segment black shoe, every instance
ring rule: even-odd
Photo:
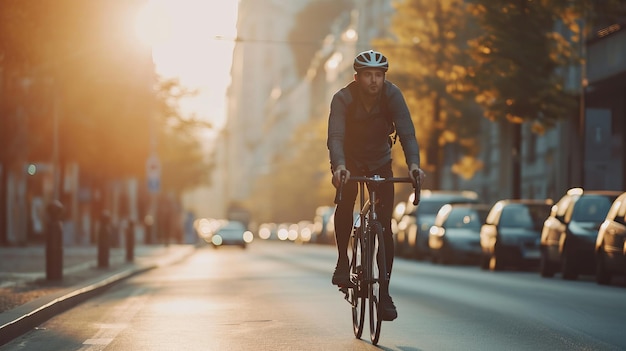
[[[396,319],[398,314],[397,315],[397,310],[393,302],[392,298],[388,295],[382,295],[380,301],[379,308],[381,311],[381,317],[383,321],[392,321]]]
[[[349,266],[347,262],[341,261],[337,263],[334,273],[332,277],[332,284],[341,287],[347,287],[351,285],[350,283]]]

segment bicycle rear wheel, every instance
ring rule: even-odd
[[[373,221],[368,229],[372,232],[368,235],[371,240],[368,246],[368,251],[371,264],[370,282],[368,291],[369,305],[370,339],[373,345],[377,345],[380,335],[382,320],[382,311],[380,308],[381,284],[385,284],[385,277],[387,276],[386,261],[382,227],[381,223],[377,221]]]
[[[352,312],[353,330],[356,337],[360,339],[364,328],[365,312],[366,308],[365,299],[367,295],[366,284],[364,284],[363,261],[363,253],[361,228],[359,227],[354,230],[349,243],[350,275],[351,285],[348,289],[348,294],[347,298],[352,307]]]

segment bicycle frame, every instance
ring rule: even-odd
[[[390,276],[387,272],[383,232],[383,226],[378,220],[377,205],[378,201],[377,194],[377,189],[380,184],[391,182],[412,182],[412,178],[383,178],[378,175],[368,177],[361,176],[351,177],[348,181],[357,182],[360,202],[359,227],[355,224],[352,232],[350,249],[353,255],[350,263],[352,287],[341,289],[352,308],[354,334],[358,339],[362,336],[365,307],[365,300],[369,301],[370,336],[372,344],[376,345],[379,339],[382,319],[382,315],[378,307],[379,302],[381,284],[388,286]],[[335,203],[341,202],[341,194],[345,181],[342,176],[342,180],[338,189]],[[414,184],[415,194],[415,205],[419,204],[419,184]],[[366,200],[366,185],[368,196]]]

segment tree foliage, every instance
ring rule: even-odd
[[[158,86],[157,95],[158,106],[156,119],[161,127],[157,141],[157,150],[162,162],[163,172],[162,181],[164,190],[180,195],[185,191],[201,185],[208,185],[210,181],[210,175],[214,167],[213,161],[202,143],[202,133],[212,127],[209,123],[191,116],[182,116],[179,104],[183,98],[195,95],[196,91],[191,91],[183,87],[177,79],[167,79],[161,81]]]
[[[390,61],[389,79],[397,83],[403,90],[413,117],[420,147],[423,152],[423,167],[431,171],[433,175],[429,180],[431,187],[438,188],[439,173],[443,162],[443,151],[447,145],[456,145],[461,152],[461,157],[455,162],[473,160],[478,150],[475,139],[480,120],[480,115],[473,101],[464,94],[463,80],[466,74],[470,59],[465,50],[466,42],[472,33],[470,23],[471,19],[462,0],[435,1],[417,0],[407,0],[394,3],[396,11],[392,20],[392,32],[395,37],[375,41],[375,45],[388,54]],[[476,170],[479,166],[479,162],[471,162]]]
[[[28,160],[39,162],[52,162],[53,120],[58,121],[59,154],[61,163],[77,162],[86,176],[103,182],[130,177],[143,179],[152,136],[158,134],[159,144],[165,156],[166,187],[175,192],[207,180],[207,173],[210,169],[198,132],[207,126],[193,119],[184,121],[175,107],[181,89],[172,89],[179,84],[170,82],[158,85],[150,50],[134,39],[134,19],[144,0],[115,1],[99,0],[90,1],[70,0],[33,2],[29,1],[7,0],[0,2],[0,115],[2,126],[0,130],[0,161],[5,165],[15,161],[14,150],[19,147],[28,149]],[[164,117],[157,120],[153,130],[151,120],[157,114]],[[28,130],[27,137],[17,132],[20,128]]]
[[[539,127],[551,127],[559,120],[571,117],[576,108],[575,95],[565,89],[564,76],[559,69],[566,68],[574,62],[574,50],[570,42],[555,30],[559,16],[549,1],[531,1],[511,2],[496,0],[481,0],[474,2],[471,8],[484,33],[470,42],[470,50],[476,62],[475,66],[470,68],[469,82],[476,97],[476,101],[484,107],[485,116],[491,120],[507,120],[514,123],[533,122]]]

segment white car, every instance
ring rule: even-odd
[[[211,244],[216,248],[220,246],[227,245],[237,245],[246,248],[247,244],[253,241],[253,236],[251,232],[247,230],[244,224],[240,222],[234,221],[229,221],[224,225],[219,228],[211,237]]]

